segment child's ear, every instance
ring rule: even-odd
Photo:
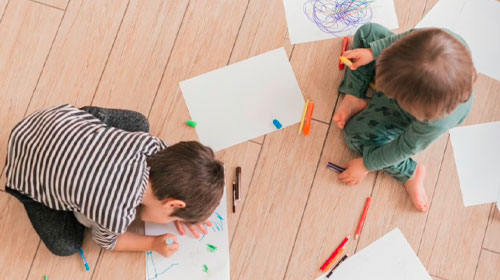
[[[162,207],[167,208],[185,208],[186,206],[185,202],[184,201],[171,198],[168,198],[162,201]]]

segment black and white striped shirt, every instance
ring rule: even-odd
[[[149,171],[146,162],[147,157],[167,147],[163,141],[144,132],[128,132],[108,126],[90,114],[70,105],[64,105],[35,112],[16,125],[9,138],[6,171],[8,187],[16,190],[53,209],[78,212],[93,222],[93,238],[102,248],[113,249],[116,243],[118,235],[124,233],[136,216],[136,207],[142,202],[145,189],[148,183]]]

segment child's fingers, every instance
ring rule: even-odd
[[[349,173],[345,171],[341,173],[338,175],[339,180],[340,179],[344,179],[348,177],[349,175]]]
[[[211,227],[213,225],[211,221],[208,220],[204,223],[208,226]]]
[[[208,232],[204,226],[202,225],[204,224],[198,224],[197,226],[205,235],[209,233]]]
[[[349,59],[354,59],[358,57],[357,52],[356,50],[347,50],[343,53],[342,57],[343,56]]]
[[[185,233],[185,231],[181,222],[179,221],[175,221],[174,223],[176,228],[180,235],[184,235]]]
[[[201,236],[197,230],[195,229],[193,225],[186,225],[188,228],[193,234],[196,238],[200,238]]]

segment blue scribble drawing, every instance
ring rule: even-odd
[[[170,264],[168,267],[163,270],[159,272],[157,271],[153,256],[151,251],[147,251],[146,254],[146,270],[147,280],[151,280],[158,279],[158,275],[159,276],[165,273],[171,269],[173,267],[180,264],[176,263]],[[149,267],[148,262],[151,262],[151,266],[153,267],[153,272],[152,270],[151,274],[148,268]],[[152,277],[149,276],[152,274]]]
[[[224,219],[218,212],[214,212],[217,217],[217,219],[215,220],[211,220],[212,224],[213,225],[209,228],[214,232],[220,232],[224,230]],[[202,241],[205,237],[205,234],[203,234],[198,241]]]
[[[316,24],[321,31],[337,36],[343,36],[347,32],[357,28],[363,24],[371,21],[373,14],[373,10],[370,5],[374,0],[322,0],[308,0],[304,3],[303,10],[310,21]]]

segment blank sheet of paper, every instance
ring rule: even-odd
[[[208,229],[208,234],[196,239],[186,228],[186,236],[179,235],[173,223],[165,224],[145,223],[145,235],[159,235],[167,233],[175,234],[178,240],[179,246],[178,252],[170,258],[165,258],[155,252],[146,252],[146,280],[168,280],[172,279],[209,280],[230,280],[229,246],[228,235],[226,195],[224,194],[220,204],[209,219],[214,225]],[[212,245],[216,247],[215,251],[210,250],[208,245]],[[203,270],[206,264],[207,271]]]
[[[216,70],[181,82],[180,86],[192,119],[198,123],[196,130],[201,142],[217,151],[263,135],[277,130],[272,121],[276,118],[285,127],[298,123],[301,119],[302,112],[305,102],[284,48],[280,48],[266,53]]]
[[[430,276],[399,229],[396,228],[354,255],[346,259],[343,263],[339,265],[330,278],[326,278],[327,272],[321,276],[316,280],[323,280],[327,279],[332,280],[403,280],[433,280]]]
[[[478,71],[497,80],[500,80],[500,51],[500,30],[500,2],[496,0],[440,0],[422,20],[417,26],[418,28],[427,27],[433,27],[446,28],[458,34],[464,38],[470,48],[475,65]]]
[[[283,0],[291,44],[295,44],[353,35],[358,28],[362,25],[369,22],[379,23],[390,29],[394,29],[398,28],[398,22],[393,0],[372,0],[362,1],[340,0]]]
[[[450,137],[452,145],[464,203],[465,206],[475,205],[494,202],[498,201],[500,190],[500,122],[493,122],[481,124],[454,128],[450,130]]]

